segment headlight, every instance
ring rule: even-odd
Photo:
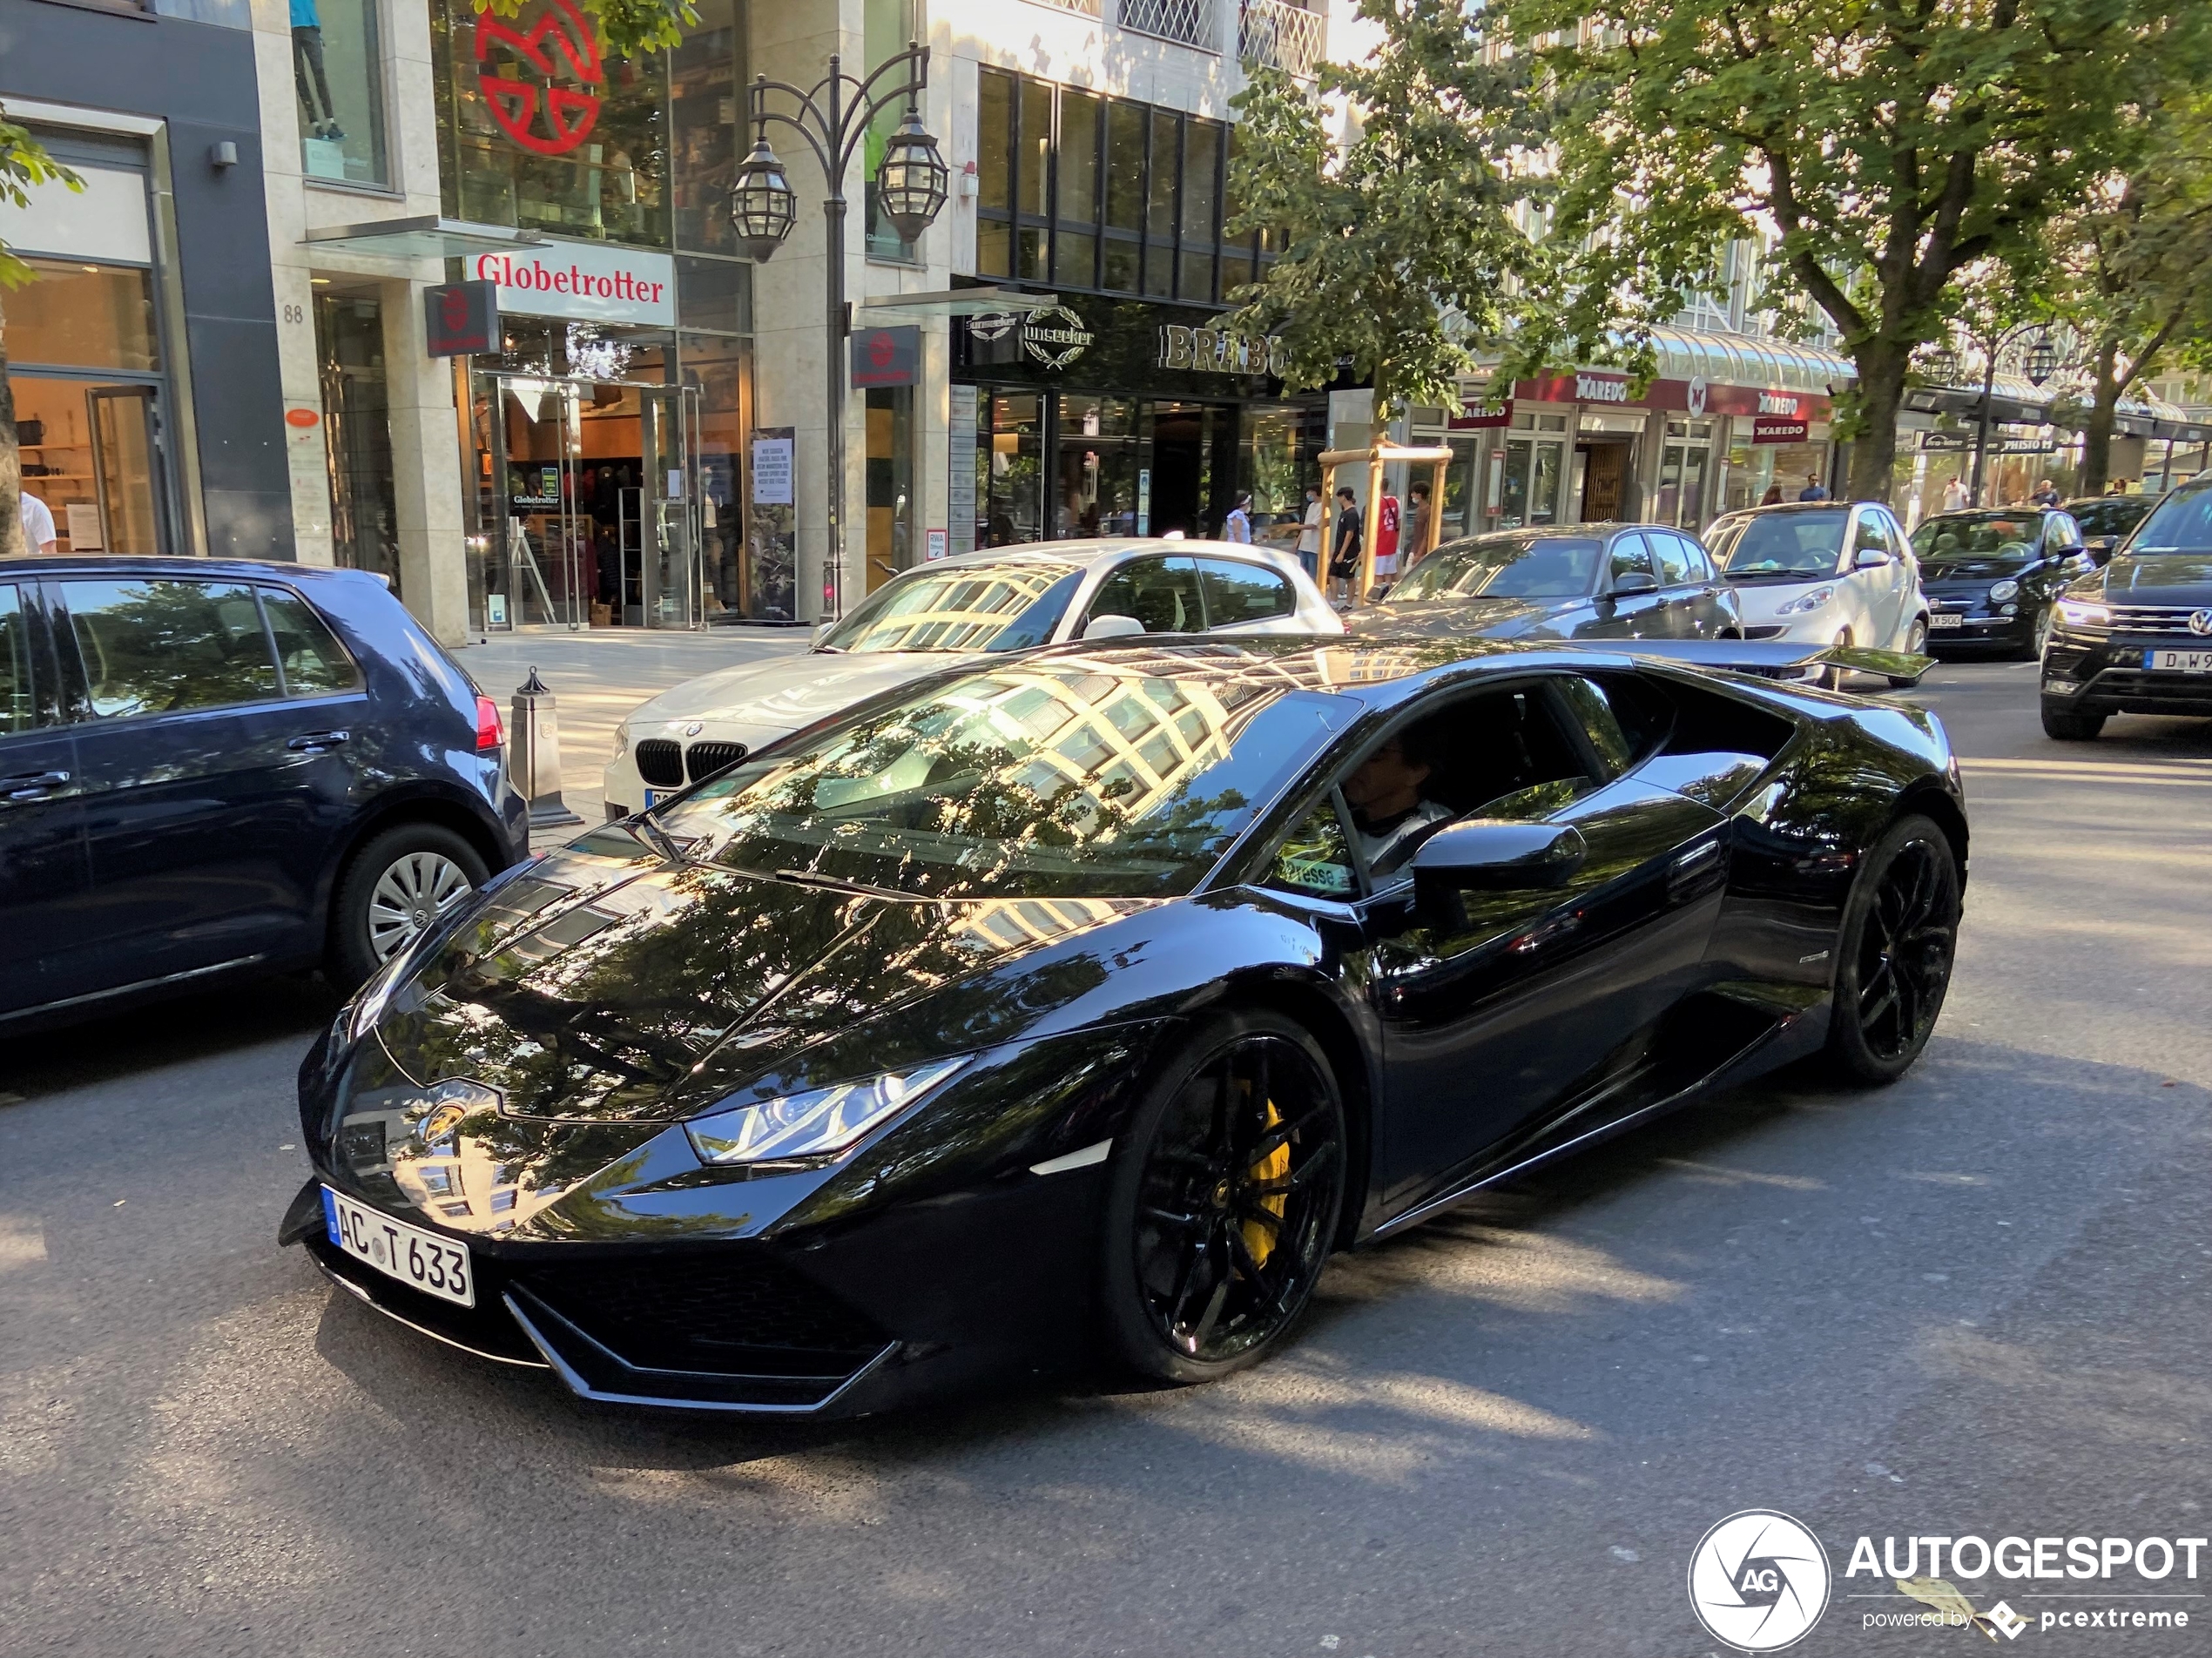
[[[2017,580],[2007,578],[1998,582],[1989,589],[1987,596],[1991,602],[2001,602],[2014,598],[2020,590],[2020,584]]]
[[[349,1041],[358,1042],[376,1025],[404,974],[413,954],[412,941],[395,950],[383,965],[362,985],[349,1005],[346,1017],[346,1028]]]
[[[772,1099],[697,1118],[685,1126],[697,1156],[708,1165],[732,1165],[833,1156],[846,1149],[867,1132],[904,1109],[966,1068],[971,1060],[966,1057],[939,1062],[904,1072]]]
[[[1781,604],[1774,613],[1778,616],[1806,614],[1817,610],[1833,599],[1836,590],[1833,586],[1817,588],[1811,592]]]
[[[624,721],[617,727],[613,740],[610,760],[618,760],[627,752],[631,736],[630,725]]]
[[[2110,611],[2107,606],[2063,598],[2057,606],[2060,620],[2070,625],[2092,629],[2107,627],[2110,622]]]

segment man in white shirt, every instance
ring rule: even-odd
[[[1309,577],[1318,580],[1325,512],[1320,485],[1310,483],[1305,489],[1306,508],[1297,546],[1298,558]]]
[[[52,515],[43,500],[27,490],[20,491],[19,514],[26,554],[32,556],[52,555],[57,551],[57,530]]]
[[[1954,476],[1946,482],[1944,489],[1942,510],[1948,512],[1963,510],[1967,503],[1967,492],[1961,480]]]

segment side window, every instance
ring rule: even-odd
[[[1234,560],[1209,558],[1197,561],[1209,628],[1218,629],[1291,616],[1295,610],[1295,596],[1289,580],[1274,571]]]
[[[2069,553],[2080,549],[2083,544],[2083,538],[2079,527],[2072,517],[2063,513],[2054,513],[2049,517],[2047,536],[2047,545],[2052,551]]]
[[[1091,603],[1085,622],[1107,615],[1123,615],[1135,617],[1148,633],[1200,632],[1204,625],[1194,562],[1189,557],[1163,558],[1150,557],[1132,560],[1117,569],[1102,585]]]
[[[1270,886],[1327,899],[1347,900],[1358,897],[1358,879],[1351,848],[1332,791],[1322,799],[1291,834],[1276,854],[1265,882]]]
[[[1661,586],[1670,588],[1686,585],[1695,579],[1689,557],[1689,544],[1670,533],[1654,531],[1646,533],[1644,537],[1656,553]]]
[[[1858,516],[1851,551],[1855,558],[1858,552],[1869,549],[1886,554],[1893,554],[1895,550],[1891,545],[1878,513],[1864,512]]]
[[[24,614],[17,587],[0,584],[0,735],[26,731],[41,723],[32,668],[28,617]]]
[[[278,675],[252,586],[196,580],[71,580],[61,584],[96,716],[118,718],[273,699],[280,694]]]
[[[1595,683],[1578,676],[1563,676],[1555,682],[1570,714],[1583,731],[1609,776],[1616,776],[1631,766],[1635,757],[1634,745],[1609,700]]]
[[[286,693],[293,697],[307,697],[352,690],[360,683],[354,664],[323,619],[305,602],[291,593],[264,588],[260,596],[282,672]]]
[[[1639,573],[1656,576],[1653,562],[1643,536],[1637,532],[1627,532],[1617,536],[1612,544],[1610,557],[1610,574],[1613,579],[1629,573]]]

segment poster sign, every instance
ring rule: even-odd
[[[925,531],[925,560],[932,562],[948,556],[948,531],[942,529],[930,529]]]
[[[949,388],[948,406],[949,468],[948,501],[950,551],[964,553],[974,550],[976,543],[977,524],[976,514],[978,388],[957,383]]]
[[[433,286],[424,290],[427,355],[436,358],[495,353],[501,349],[500,304],[496,283],[480,280]]]
[[[854,389],[913,386],[918,383],[921,347],[920,327],[910,326],[863,329],[851,335],[850,383]]]
[[[758,506],[794,506],[794,462],[795,435],[791,428],[759,428],[752,441],[752,502]]]

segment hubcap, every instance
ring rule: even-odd
[[[1946,852],[1925,840],[1909,841],[1888,866],[1866,913],[1858,949],[1858,1014],[1867,1048],[1879,1059],[1891,1062],[1912,1051],[1925,1040],[1942,1003],[1952,961],[1957,917],[1951,884],[1945,877]]]
[[[1291,1320],[1304,1304],[1325,1257],[1344,1173],[1339,1116],[1324,1081],[1303,1048],[1278,1036],[1244,1038],[1212,1059],[1188,1081],[1161,1120],[1140,1179],[1135,1253],[1139,1290],[1157,1332],[1180,1354],[1210,1362],[1229,1358],[1264,1343]]]
[[[453,860],[435,852],[414,852],[404,854],[388,866],[373,886],[367,919],[372,954],[380,963],[417,937],[443,913],[474,891],[469,874]]]

